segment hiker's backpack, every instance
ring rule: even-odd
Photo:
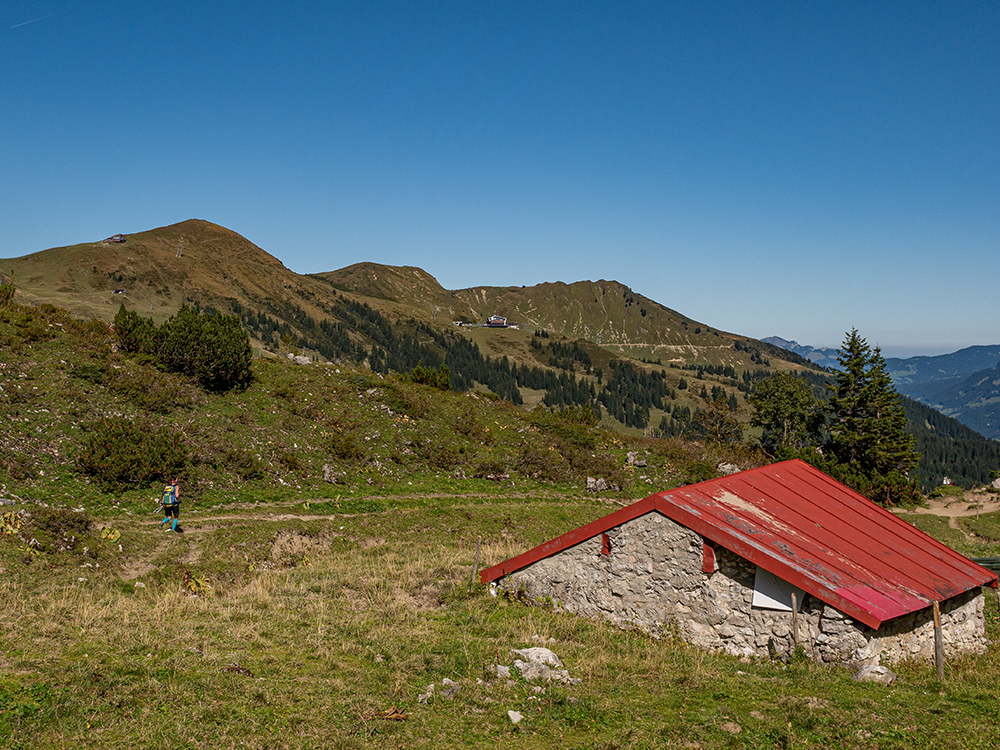
[[[175,486],[171,484],[164,487],[163,496],[160,504],[165,507],[178,505],[178,500]]]

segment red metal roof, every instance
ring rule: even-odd
[[[920,610],[985,584],[997,587],[997,575],[944,545],[820,471],[797,459],[745,471],[724,477],[655,494],[480,573],[482,582],[492,581],[655,510],[875,629],[885,621]]]

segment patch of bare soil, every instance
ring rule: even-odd
[[[286,567],[294,565],[308,554],[315,554],[329,548],[329,540],[292,531],[279,531],[271,549],[271,559],[277,566]]]
[[[127,581],[136,579],[146,575],[156,569],[156,565],[152,564],[150,560],[155,559],[166,547],[169,541],[168,539],[162,539],[155,550],[144,558],[128,560],[123,566],[120,576],[121,579]]]
[[[966,491],[962,497],[943,497],[928,499],[926,507],[900,510],[901,513],[932,514],[949,518],[965,517],[1000,511],[1000,495],[990,492],[980,492]]]

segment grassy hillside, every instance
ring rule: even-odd
[[[281,297],[289,287],[302,283],[297,275],[285,268],[279,261],[234,232],[202,220],[190,220],[178,224],[129,235],[125,243],[93,242],[42,251],[18,258],[0,261],[0,272],[13,279],[22,302],[38,301],[54,304],[83,317],[97,317],[109,321],[122,303],[159,321],[174,313],[185,302],[209,303],[230,298],[244,301]]]
[[[185,303],[237,314],[262,355],[302,353],[314,359],[337,362],[345,371],[408,372],[418,365],[450,367],[454,389],[465,392],[493,392],[517,404],[581,405],[601,408],[602,424],[625,435],[675,434],[688,429],[692,418],[721,392],[744,422],[750,417],[744,401],[755,381],[777,370],[806,372],[814,379],[824,377],[808,361],[776,346],[711,329],[612,281],[543,284],[524,288],[482,287],[448,292],[423,269],[362,263],[329,273],[301,277],[237,233],[205,221],[194,220],[128,236],[126,243],[97,242],[49,250],[0,263],[0,272],[16,281],[19,301],[63,304],[75,317],[96,316],[109,322],[120,305],[161,322]],[[974,436],[956,452],[952,435],[936,435],[925,417],[912,417],[911,428],[932,460],[920,469],[920,481],[928,487],[945,474],[964,484],[983,481],[996,466],[986,466],[996,450],[977,450]],[[520,328],[496,329],[454,325],[455,321],[481,321],[493,313],[503,314]],[[976,467],[954,464],[969,447],[976,453]],[[626,361],[628,377],[611,378],[617,363]]]
[[[128,236],[124,244],[100,241],[47,250],[0,262],[0,273],[16,283],[19,303],[51,303],[84,318],[97,317],[110,322],[121,304],[160,323],[186,303],[238,314],[260,348],[281,354],[293,347],[332,359],[362,362],[373,349],[390,347],[373,327],[359,326],[359,318],[400,332],[412,329],[411,321],[443,332],[454,330],[453,321],[480,322],[493,313],[504,315],[525,330],[543,329],[600,346],[617,356],[669,363],[729,365],[737,368],[811,366],[807,361],[771,345],[715,330],[637,294],[618,282],[553,283],[524,288],[478,288],[448,292],[423,269],[360,263],[332,272],[303,276],[290,271],[277,259],[231,230],[200,220],[192,220]],[[518,350],[503,353],[517,361]]]
[[[729,747],[988,748],[999,741],[994,685],[1000,666],[1000,652],[950,662],[942,683],[928,664],[899,665],[900,681],[890,689],[854,682],[847,671],[797,662],[741,661],[489,595],[481,586],[469,586],[478,543],[480,568],[491,565],[658,490],[710,476],[721,459],[749,467],[755,456],[682,442],[627,436],[541,411],[531,414],[483,393],[454,393],[349,366],[294,365],[287,360],[255,359],[253,384],[244,391],[213,394],[116,351],[108,326],[42,305],[0,309],[0,521],[0,738],[9,748],[326,747]],[[141,424],[145,433],[174,435],[183,448],[181,534],[157,531],[156,482],[107,492],[77,462],[108,424]],[[555,650],[579,685],[537,685],[496,678],[495,664],[511,664],[510,649],[543,644]],[[596,496],[583,491],[586,476],[602,477],[620,488]],[[988,597],[990,637],[997,637],[996,599]],[[974,548],[983,555],[1000,551],[988,538]],[[457,695],[445,697],[445,678],[459,684]],[[510,709],[525,717],[515,726],[507,716]],[[648,465],[630,465],[630,450]],[[695,382],[698,370],[678,370]]]
[[[484,392],[454,393],[349,366],[294,365],[288,360],[258,359],[253,363],[254,383],[246,390],[222,394],[203,391],[177,375],[162,372],[116,350],[113,334],[102,321],[80,321],[59,308],[14,306],[0,309],[0,406],[7,428],[0,436],[0,477],[16,495],[48,502],[71,498],[88,505],[109,500],[78,468],[79,454],[109,425],[128,422],[151,434],[175,435],[184,446],[186,495],[197,501],[216,502],[224,498],[263,500],[434,491],[479,492],[488,486],[502,492],[579,491],[587,476],[602,477],[621,488],[621,496],[639,496],[685,481],[691,471],[703,472],[702,463],[722,458],[678,441],[659,441],[630,438],[540,410],[529,413]],[[149,501],[146,490],[123,492],[114,499],[136,513]],[[630,449],[650,456],[645,472],[629,472],[624,458]]]

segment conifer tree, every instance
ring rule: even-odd
[[[830,402],[830,440],[827,447],[838,464],[837,477],[872,499],[889,504],[913,499],[917,493],[916,484],[907,477],[908,472],[918,464],[921,455],[913,450],[914,438],[905,431],[906,417],[901,398],[894,388],[879,347],[872,351],[856,329],[847,334],[838,359],[840,365]]]
[[[871,437],[869,448],[869,459],[873,472],[884,475],[896,469],[905,474],[917,466],[921,455],[914,451],[915,438],[906,432],[907,418],[901,397],[895,389],[887,370],[887,366],[878,346],[871,353],[865,397],[868,413],[866,428]]]

